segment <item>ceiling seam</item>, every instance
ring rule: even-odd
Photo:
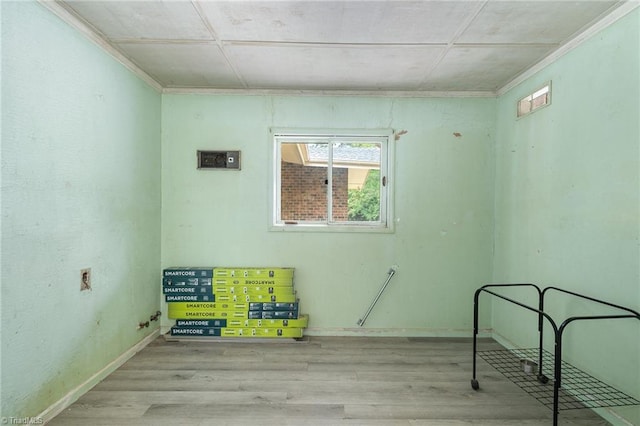
[[[469,16],[460,26],[439,56],[435,60],[429,70],[425,73],[423,78],[418,85],[418,89],[423,90],[432,73],[438,68],[444,59],[451,50],[454,45],[459,38],[484,8],[489,0],[484,0],[478,4],[474,12],[469,15]]]
[[[383,90],[378,91],[368,90],[340,90],[298,89],[223,89],[184,87],[165,87],[162,94],[184,94],[207,95],[270,96],[305,96],[356,97],[360,96],[373,97],[421,98],[493,98],[497,96],[495,91],[429,91],[409,90],[405,91]]]
[[[240,72],[236,68],[233,63],[229,58],[227,53],[224,48],[224,42],[219,38],[217,33],[207,18],[205,13],[202,9],[200,4],[198,0],[193,0],[190,2],[198,14],[203,23],[212,36],[220,51],[225,61],[236,77],[240,83],[245,89],[249,87],[247,83]]]
[[[268,46],[285,46],[289,45],[296,46],[318,46],[335,47],[348,46],[383,47],[388,46],[392,47],[401,46],[446,46],[446,43],[414,43],[392,42],[385,43],[377,42],[373,43],[361,42],[333,42],[291,41],[251,40],[223,40],[223,44],[228,44]]]
[[[432,97],[437,96],[456,97],[462,93],[468,96],[500,96],[558,59],[590,37],[613,23],[640,4],[638,0],[614,0],[615,6],[610,6],[596,18],[562,41],[551,43],[458,43],[495,3],[491,0],[480,0],[459,19],[450,19],[452,26],[457,27],[447,43],[377,43],[305,42],[265,40],[226,40],[219,38],[213,25],[214,20],[206,3],[200,0],[191,0],[183,4],[191,10],[212,39],[204,33],[191,38],[169,40],[158,38],[110,38],[91,22],[86,20],[63,1],[37,0],[41,4],[83,35],[156,90],[165,93],[188,90],[199,93],[254,93],[335,95],[394,96]],[[234,62],[237,55],[232,46],[274,46],[285,49],[289,47],[306,47],[318,49],[334,47],[344,47],[352,50],[381,48],[398,49],[398,55],[403,53],[403,48],[415,50],[419,55],[421,48],[430,49],[437,62],[423,67],[422,71],[405,83],[406,88],[362,88],[325,89],[273,88],[251,89],[250,76],[243,76],[244,62]],[[222,55],[217,61],[227,67],[228,77],[235,76],[237,87],[232,87],[207,90],[207,85],[215,83],[215,78],[211,81],[203,81],[201,86],[165,83],[152,73],[141,68],[133,61],[126,48],[126,43],[138,46],[160,44],[177,46],[200,45],[204,55],[215,51]],[[519,74],[512,73],[509,82],[496,81],[490,85],[475,85],[475,87],[488,87],[484,90],[474,90],[474,84],[460,85],[453,82],[463,82],[456,75],[455,68],[450,69],[449,55],[453,54],[457,58],[461,46],[471,53],[474,49],[511,47],[552,48],[556,50],[520,69]],[[433,78],[437,78],[435,83],[449,89],[456,87],[467,87],[471,90],[432,90],[436,87],[428,82]],[[198,73],[208,75],[208,67]],[[438,73],[438,67],[445,69]],[[451,84],[443,85],[448,80]]]

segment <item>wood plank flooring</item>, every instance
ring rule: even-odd
[[[167,341],[162,335],[47,424],[52,426],[99,425],[172,425],[218,426],[233,425],[360,425],[387,426],[520,425],[552,425],[552,412],[507,379],[478,357],[478,376],[481,390],[475,391],[469,386],[472,375],[472,347],[470,339],[364,337],[307,337],[302,341],[227,341]],[[589,409],[560,411],[560,425],[592,426],[609,424]],[[498,349],[496,342],[482,339],[479,349]]]

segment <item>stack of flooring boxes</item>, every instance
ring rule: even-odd
[[[294,290],[293,276],[294,268],[252,267],[225,267],[203,268],[181,267],[164,269],[163,274],[163,290],[168,306],[168,317],[177,321],[170,331],[171,336],[226,337],[301,338],[308,323],[308,316],[299,314],[299,301]]]

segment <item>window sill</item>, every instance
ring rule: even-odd
[[[394,233],[394,228],[387,226],[365,225],[347,225],[337,224],[335,225],[319,224],[299,223],[297,224],[284,223],[280,224],[271,224],[269,231],[276,232],[303,232],[348,233]]]

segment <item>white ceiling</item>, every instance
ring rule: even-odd
[[[393,0],[379,1],[357,0],[289,1],[281,0],[243,1],[174,1],[149,0],[143,1],[72,1],[56,2],[79,19],[94,32],[164,88],[197,89],[398,91],[496,91],[602,19],[625,2],[616,0],[549,1],[533,0],[409,1]]]

